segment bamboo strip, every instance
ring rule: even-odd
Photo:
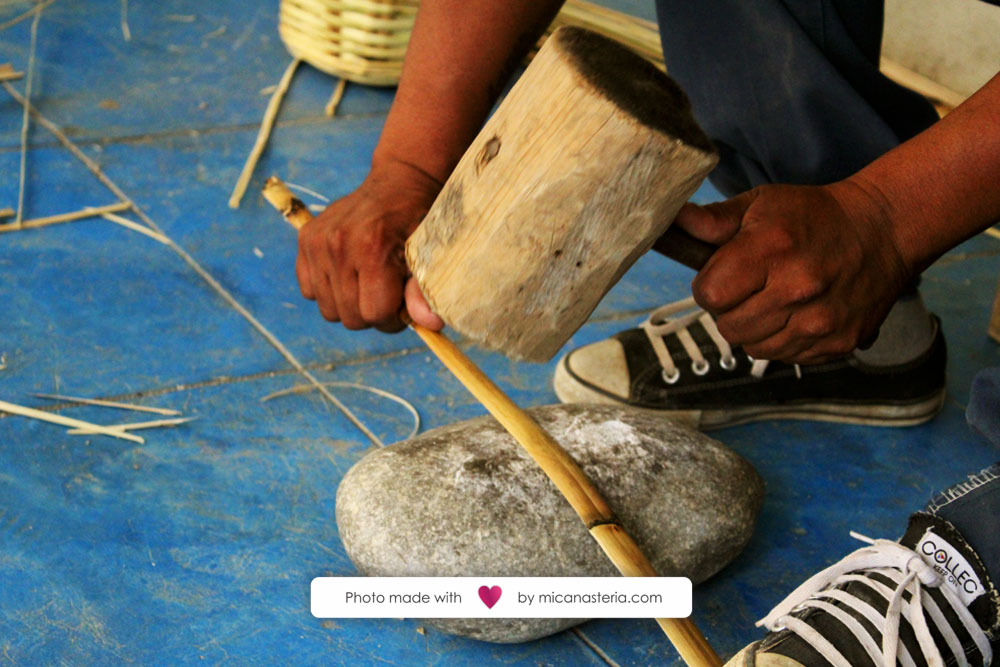
[[[37,14],[55,2],[55,0],[46,0],[8,21],[0,24],[0,31],[5,30]]]
[[[43,9],[40,5],[32,20],[30,31],[30,41],[24,97],[25,101],[23,105],[22,122],[20,137],[20,153],[18,194],[15,219],[14,223],[18,229],[23,227],[24,200],[26,181],[26,170],[27,148],[30,114],[29,109],[34,77],[33,76],[37,42],[37,32]]]
[[[119,432],[164,427],[170,427],[186,423],[195,420],[197,417],[184,417],[180,418],[176,418],[155,420],[142,422],[136,422],[110,425],[104,426],[105,429]],[[91,435],[96,433],[93,430],[81,428],[67,430],[67,434],[78,435]]]
[[[0,218],[4,218],[13,216],[15,212],[12,208],[2,208],[0,211]]]
[[[331,97],[324,108],[324,114],[328,117],[333,117],[343,97],[346,87],[347,79],[342,77],[338,81],[338,82]]]
[[[494,383],[448,338],[413,323],[404,312],[403,318],[451,372],[522,446],[543,470],[578,514],[592,536],[624,576],[657,576],[655,570],[635,543],[618,523],[607,503],[583,471],[560,445]],[[687,665],[713,667],[723,664],[691,619],[656,619]],[[281,212],[287,221],[299,230],[313,218],[307,207],[275,176],[267,180],[263,192],[265,199]]]
[[[92,429],[95,434],[104,435],[144,444],[144,439],[138,436],[87,422],[10,403],[0,400],[0,411],[70,427]]]
[[[113,213],[103,213],[100,217],[147,236],[165,245],[169,245],[169,239],[163,235],[133,221]]]
[[[178,410],[132,404],[106,400],[80,397],[50,393],[34,393],[33,396],[46,399],[70,401],[83,404],[124,409],[135,411],[159,414],[169,416],[174,416],[183,414]]]
[[[98,216],[107,213],[119,212],[128,209],[131,205],[125,202],[120,202],[115,204],[99,207],[90,207],[77,211],[23,221],[19,227],[16,223],[8,223],[0,225],[0,233],[16,231],[20,229],[31,229]]]
[[[16,72],[10,63],[0,64],[0,81],[7,81],[19,79],[23,77],[23,72]]]
[[[269,102],[262,120],[261,126],[252,149],[235,186],[229,201],[230,208],[238,208],[241,200],[246,190],[255,167],[266,145],[276,119],[281,102],[291,83],[294,74],[302,59],[294,58],[287,68]]]

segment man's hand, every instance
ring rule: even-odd
[[[361,329],[373,326],[381,331],[394,332],[405,328],[399,317],[404,298],[404,286],[408,274],[404,254],[404,242],[422,220],[441,187],[437,181],[406,165],[393,165],[373,170],[358,189],[334,203],[300,230],[296,271],[301,292],[306,299],[315,300],[323,317],[332,322],[341,321],[347,329]],[[406,293],[410,313],[415,322],[440,330],[443,323],[431,313],[415,284]]]
[[[819,363],[846,355],[878,331],[878,327],[915,271],[903,261],[882,203],[875,193],[849,180],[828,186],[763,186],[721,203],[705,206],[685,205],[675,222],[695,237],[721,246],[695,278],[692,287],[696,301],[715,316],[720,333],[732,344],[741,346],[755,358],[806,364]]]

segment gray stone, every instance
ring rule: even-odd
[[[346,553],[364,575],[375,576],[618,576],[616,569],[590,535],[576,513],[530,457],[491,417],[483,417],[447,426],[366,455],[343,478],[337,494],[336,519]],[[748,542],[762,501],[763,483],[749,463],[714,439],[655,414],[625,407],[571,404],[540,407],[528,411],[569,452],[603,494],[621,522],[662,576],[688,576],[695,584],[706,579],[730,562]],[[493,642],[521,642],[545,636],[579,623],[581,619],[427,619],[426,623],[446,632]]]

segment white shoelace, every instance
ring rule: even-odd
[[[812,626],[790,614],[809,608],[820,609],[840,621],[866,651],[874,664],[894,666],[898,657],[903,667],[915,667],[916,663],[899,638],[900,618],[906,618],[912,627],[924,660],[929,667],[943,667],[944,661],[928,628],[928,615],[961,667],[968,665],[960,639],[933,599],[921,593],[923,586],[938,588],[983,656],[984,664],[991,664],[992,651],[985,633],[956,593],[948,586],[941,586],[942,578],[915,551],[889,540],[871,540],[852,532],[852,536],[872,544],[853,553],[807,580],[757,624],[775,632],[787,629],[800,637],[836,667],[852,667],[831,641]],[[835,587],[853,582],[864,584],[888,601],[888,608],[884,616],[868,602]],[[843,608],[848,608],[871,622],[882,636],[882,646],[878,647],[867,629]],[[897,584],[894,589],[860,573],[876,572]],[[904,592],[911,593],[909,603],[903,599]],[[835,606],[826,600],[838,601],[843,607]]]
[[[662,377],[667,384],[677,383],[681,373],[664,342],[664,337],[672,334],[676,336],[691,360],[691,371],[698,376],[705,375],[711,367],[687,328],[696,322],[700,323],[720,353],[720,366],[725,370],[730,371],[736,368],[736,361],[730,345],[721,335],[712,316],[697,306],[693,296],[686,299],[665,305],[653,311],[640,328],[644,330],[662,367]],[[753,359],[748,356],[751,361],[751,376],[758,378],[762,377],[769,363],[769,360]],[[801,378],[800,366],[795,365],[796,376]]]

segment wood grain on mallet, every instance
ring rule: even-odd
[[[408,325],[418,334],[439,359],[531,456],[553,482],[580,517],[593,537],[624,576],[657,576],[655,570],[633,540],[619,525],[606,501],[584,472],[559,444],[526,413],[521,409],[452,342],[443,335],[407,320]],[[693,622],[688,619],[655,619],[688,665],[710,667],[721,665],[721,661]],[[262,194],[297,230],[308,223],[312,216],[307,207],[276,177],[267,179]]]
[[[664,231],[718,160],[710,143],[694,121],[686,96],[675,83],[651,64],[609,40],[576,28],[561,28],[543,47],[460,161],[425,218],[406,244],[407,263],[433,311],[452,328],[482,345],[516,359],[547,362],[584,322],[605,294]]]

